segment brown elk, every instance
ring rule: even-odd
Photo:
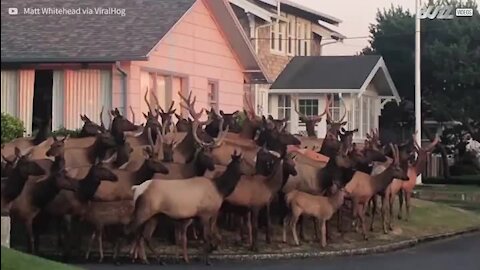
[[[145,191],[138,198],[135,205],[134,219],[127,229],[127,232],[135,231],[148,220],[157,214],[163,213],[174,219],[181,220],[188,220],[194,217],[199,217],[203,226],[203,234],[205,239],[204,248],[205,262],[209,265],[209,254],[211,250],[212,230],[215,226],[214,222],[224,198],[231,194],[234,190],[243,172],[241,164],[241,156],[234,152],[231,157],[231,161],[223,174],[212,180],[204,177],[198,177],[187,179],[172,180],[164,181],[160,180],[152,181]],[[186,246],[186,238],[184,238],[184,246]]]
[[[296,190],[289,192],[286,196],[286,200],[287,204],[291,210],[291,216],[286,217],[283,222],[283,242],[286,242],[286,227],[288,223],[293,235],[296,246],[299,242],[296,229],[296,225],[300,216],[303,215],[308,215],[314,217],[317,223],[317,226],[321,228],[322,235],[321,240],[321,246],[325,248],[327,243],[326,230],[326,222],[332,218],[332,217],[343,204],[345,196],[349,193],[343,188],[340,189],[329,196],[314,195]]]
[[[329,108],[330,104],[330,99],[327,98],[325,109],[323,113],[319,115],[314,116],[310,116],[302,113],[299,109],[299,103],[298,96],[291,96],[294,101],[294,108],[296,113],[298,114],[300,121],[304,123],[306,127],[307,134],[307,138],[312,138],[312,142],[319,146],[321,146],[321,145],[323,141],[319,141],[315,130],[316,126],[317,123],[321,122],[322,118],[327,112]],[[311,146],[308,144],[306,144],[306,138],[302,137],[298,138],[302,141],[302,146]]]
[[[393,154],[393,159],[387,169],[378,175],[372,176],[366,173],[357,171],[353,175],[351,179],[348,183],[345,188],[349,193],[353,203],[353,207],[354,217],[358,218],[361,224],[364,239],[367,240],[365,218],[365,213],[367,205],[371,198],[384,189],[396,178],[404,180],[408,180],[408,177],[405,171],[401,168],[398,151],[398,147],[390,144]],[[382,209],[383,213],[386,209]]]
[[[8,211],[9,206],[11,202],[17,198],[21,193],[24,188],[25,184],[29,178],[29,176],[40,176],[46,174],[46,171],[35,162],[28,159],[30,158],[31,150],[26,153],[22,154],[20,148],[15,148],[15,156],[13,160],[9,160],[8,158],[2,156],[6,163],[5,168],[2,168],[2,173],[6,172],[5,173],[7,177],[5,181],[2,181],[1,196],[1,209],[2,213]]]

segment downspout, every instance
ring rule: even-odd
[[[124,108],[123,115],[128,119],[127,100],[127,73],[121,68],[120,63],[118,60],[115,64],[117,71],[120,72],[120,73],[122,77],[121,89],[123,94],[123,102]]]

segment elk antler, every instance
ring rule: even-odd
[[[176,102],[172,101],[170,106],[167,112],[165,113],[165,111],[161,107],[159,104],[159,108],[162,113],[165,114],[171,114],[175,113],[176,109],[173,109],[174,105],[174,103]]]
[[[194,120],[199,120],[205,109],[201,108],[203,109],[199,112],[195,112],[196,95],[193,99],[193,101],[191,100],[192,92],[190,91],[188,98],[186,98],[180,93],[182,92],[178,92],[179,95],[185,104],[181,103],[181,107],[189,111],[190,115],[192,116]]]
[[[149,111],[151,115],[155,116],[153,112],[152,108],[148,100],[147,96],[149,91],[148,87],[147,86],[147,90],[144,96],[144,100],[148,107]]]
[[[135,114],[131,105],[130,108],[132,115],[132,123],[135,123]]]
[[[157,105],[157,108],[161,108],[160,105],[158,98],[155,93],[155,91],[153,91],[151,92],[154,99]]]
[[[215,147],[220,145],[225,138],[228,133],[229,129],[229,128],[228,124],[225,129],[222,129],[224,121],[223,117],[220,119],[220,123],[219,125],[220,129],[219,133],[216,138],[213,138],[213,141],[209,143],[202,141],[198,136],[197,132],[199,127],[200,127],[205,124],[198,121],[194,121],[193,124],[192,129],[194,137],[195,140],[203,147]]]
[[[252,119],[251,120],[256,118],[257,116],[255,112],[255,109],[251,101],[251,97],[250,99],[247,95],[247,93],[244,94],[245,103],[247,107],[247,109],[246,110],[249,115],[246,116],[250,119]]]
[[[103,120],[103,115],[104,107],[103,105],[100,113],[100,125],[103,130],[106,130]]]
[[[313,116],[308,116],[300,112],[299,108],[299,104],[298,95],[292,95],[291,97],[294,101],[294,106],[295,112],[299,115],[300,119],[304,122],[310,121],[314,122],[318,122],[322,120],[322,116],[326,114],[326,109],[321,115]]]

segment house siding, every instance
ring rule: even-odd
[[[137,115],[149,110],[143,100],[143,96],[147,90],[146,87],[141,87],[141,72],[151,72],[184,78],[185,87],[197,96],[197,109],[209,107],[208,92],[208,80],[218,82],[219,95],[218,99],[220,108],[226,112],[241,109],[243,105],[244,77],[243,70],[232,50],[220,30],[209,11],[202,1],[197,1],[192,7],[161,41],[154,50],[150,53],[148,61],[134,61],[128,64],[128,84],[129,88],[127,105],[132,107]],[[178,105],[180,101],[179,96],[175,93],[166,93],[163,98],[168,104],[170,97]]]

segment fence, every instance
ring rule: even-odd
[[[444,165],[443,164],[441,155],[437,154],[432,154],[427,158],[427,162],[425,174],[426,177],[441,177],[443,174]]]

